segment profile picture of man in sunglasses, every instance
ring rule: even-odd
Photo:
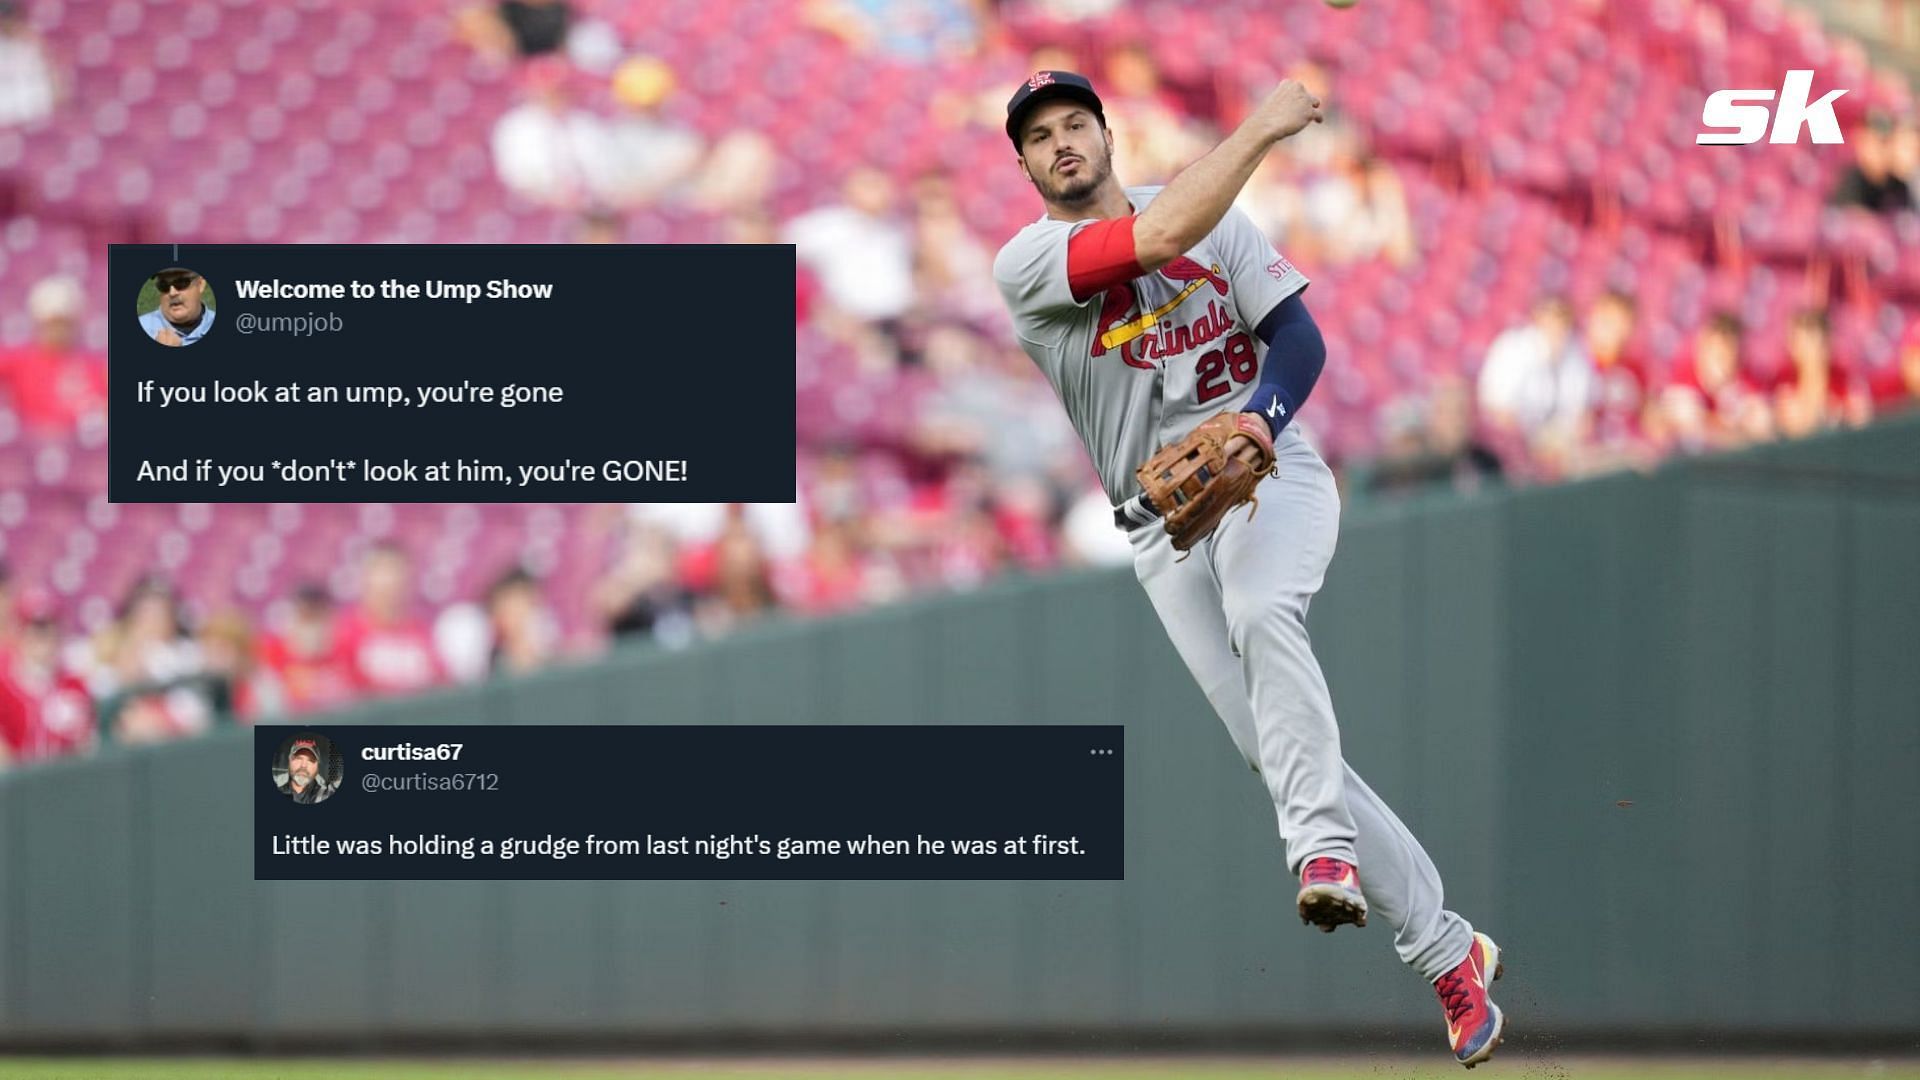
[[[181,267],[172,267],[158,272],[151,278],[158,306],[141,314],[139,320],[149,336],[161,345],[176,346],[192,345],[206,335],[214,323],[215,311],[206,302],[206,280],[195,271]]]

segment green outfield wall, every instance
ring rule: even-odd
[[[0,1044],[148,1045],[179,1040],[360,1046],[413,1038],[872,1036],[884,1041],[1029,1034],[1076,1046],[1182,1037],[1314,1041],[1339,1031],[1439,1044],[1442,1023],[1428,987],[1395,961],[1386,925],[1324,936],[1299,925],[1270,807],[1123,568],[1023,581],[831,621],[768,626],[686,652],[632,651],[586,667],[354,711],[339,721],[433,723],[1125,723],[1127,881],[1015,883],[254,883],[250,855],[252,775],[247,731],[0,775]],[[1339,708],[1348,758],[1423,838],[1446,876],[1450,904],[1502,941],[1511,968],[1500,997],[1523,1032],[1740,1040],[1920,1038],[1920,424],[1908,423],[1564,487],[1351,509],[1311,626]]]

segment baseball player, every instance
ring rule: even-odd
[[[1422,847],[1386,804],[1344,763],[1331,700],[1304,623],[1335,548],[1340,507],[1331,471],[1291,424],[1319,376],[1326,349],[1300,295],[1309,283],[1231,203],[1272,145],[1321,120],[1321,103],[1299,83],[1286,80],[1217,146],[1162,187],[1123,188],[1110,169],[1113,144],[1100,99],[1087,79],[1067,71],[1040,71],[1019,87],[1008,104],[1006,130],[1047,211],[1000,250],[993,269],[1023,347],[1052,383],[1089,453],[1133,549],[1136,572],[1175,647],[1271,796],[1291,871],[1302,879],[1296,905],[1303,920],[1330,932],[1344,923],[1363,927],[1372,908],[1392,925],[1398,956],[1436,986],[1456,1059],[1469,1068],[1490,1057],[1503,1036],[1504,1018],[1486,988],[1502,971],[1495,942],[1444,906],[1441,878]]]

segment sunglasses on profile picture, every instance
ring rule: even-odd
[[[177,274],[173,275],[156,276],[154,280],[157,292],[165,293],[176,289],[184,291],[191,287],[197,275],[187,274]]]

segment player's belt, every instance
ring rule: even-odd
[[[1161,514],[1144,492],[1114,507],[1114,522],[1116,527],[1125,531],[1150,523],[1160,518]]]

